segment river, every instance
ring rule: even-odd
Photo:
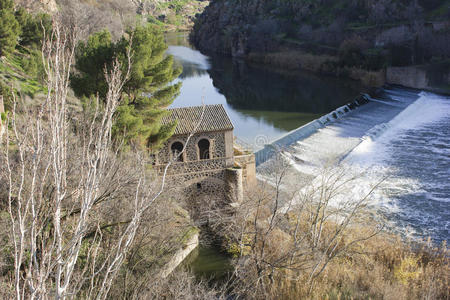
[[[171,107],[180,107],[201,105],[203,99],[205,104],[223,104],[235,127],[234,134],[250,147],[257,149],[262,145],[261,141],[255,141],[255,137],[262,136],[268,142],[291,130],[299,127],[343,105],[351,100],[363,90],[361,86],[353,81],[319,76],[306,72],[288,72],[245,63],[241,61],[222,56],[208,57],[202,54],[189,44],[187,33],[170,33],[165,36],[169,46],[168,53],[174,56],[175,62],[183,66],[183,72],[179,80],[183,82],[180,94],[175,100]]]
[[[388,179],[373,197],[373,203],[394,224],[395,230],[415,238],[431,237],[436,244],[449,240],[450,216],[450,98],[430,93],[399,88],[388,88],[369,103],[319,130],[311,136],[292,145],[291,152],[295,166],[300,173],[311,175],[312,170],[330,159],[346,157],[343,163],[358,171],[364,168],[374,180],[388,175]],[[202,104],[223,104],[233,123],[235,136],[255,150],[287,133],[344,105],[365,90],[358,84],[352,81],[319,76],[305,72],[289,72],[251,64],[224,57],[206,57],[189,44],[186,33],[167,34],[168,53],[174,56],[176,63],[183,66],[183,73],[179,79],[183,82],[180,94],[171,107],[193,106]],[[200,249],[207,252],[207,260],[216,255],[224,258],[223,254],[213,249]],[[205,257],[200,254],[193,266],[200,266]],[[359,182],[357,189],[372,182]],[[222,261],[217,264],[223,269]]]

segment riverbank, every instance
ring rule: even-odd
[[[279,68],[285,68],[291,70],[305,70],[328,76],[347,78],[361,82],[365,87],[382,87],[386,82],[385,70],[373,71],[367,70],[355,67],[342,67],[338,66],[338,58],[330,55],[318,55],[301,51],[280,51],[282,52],[264,53],[251,53],[245,58],[250,61],[262,64],[269,65]]]
[[[429,91],[437,93],[450,95],[450,61],[446,60],[444,61],[414,66],[396,67],[387,67],[377,71],[364,69],[353,67],[340,66],[338,57],[330,55],[322,55],[299,51],[286,51],[266,53],[251,53],[244,58],[249,61],[292,71],[305,70],[328,76],[348,78],[359,81],[366,87],[380,87],[386,84],[390,84]]]

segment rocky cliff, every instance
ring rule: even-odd
[[[445,0],[274,0],[213,0],[196,22],[191,38],[198,48],[204,51],[218,52],[234,56],[249,57],[253,54],[297,50],[318,55],[326,55],[338,57],[341,64],[376,70],[388,65],[396,65],[400,66],[423,63],[432,60],[441,60],[450,57],[450,1]]]

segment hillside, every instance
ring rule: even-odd
[[[131,23],[135,23],[137,19],[142,19],[161,26],[165,31],[188,30],[193,26],[195,15],[202,12],[209,2],[204,0],[100,0],[96,1],[88,0],[15,0],[16,4],[31,11],[44,11],[49,13],[53,13],[59,10],[70,9],[82,19],[88,20],[91,27],[93,22],[97,28],[108,27],[112,32],[121,31],[123,27]]]
[[[450,1],[400,0],[367,1],[327,0],[278,0],[264,1],[260,0],[230,1],[212,1],[201,16],[197,19],[191,38],[198,48],[207,52],[216,52],[237,57],[243,57],[267,63],[272,63],[291,68],[304,67],[313,71],[320,71],[326,73],[341,73],[343,66],[373,71],[380,70],[387,66],[407,66],[449,59],[450,47]],[[316,57],[298,58],[299,54],[312,53]]]

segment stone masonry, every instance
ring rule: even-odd
[[[172,137],[166,141],[155,158],[155,167],[161,175],[168,162],[173,161],[167,172],[169,178],[183,185],[184,193],[187,197],[205,197],[223,200],[229,203],[242,201],[243,189],[243,168],[245,172],[245,182],[253,182],[254,176],[254,156],[249,154],[247,158],[235,159],[233,147],[234,142],[233,135],[233,126],[223,106],[219,105],[208,105],[206,106],[190,107],[169,109],[168,115],[162,119],[162,124],[172,124],[177,121],[176,129]]]

